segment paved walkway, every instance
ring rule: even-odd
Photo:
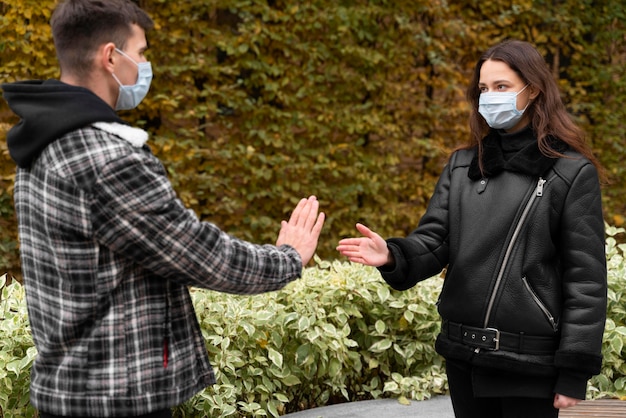
[[[361,418],[365,417],[382,418],[454,418],[451,402],[449,396],[437,396],[429,400],[423,401],[410,401],[410,405],[404,405],[393,399],[384,399],[354,402],[321,407],[284,415],[289,418]],[[598,418],[626,418],[626,401],[613,399],[585,400],[574,407],[562,410],[559,416],[563,418],[593,417]]]
[[[284,415],[284,417],[293,418],[360,418],[364,417],[385,418],[454,418],[451,402],[449,396],[437,396],[431,399],[423,401],[416,401],[412,400],[409,405],[404,405],[394,399],[382,399],[345,403],[315,408]]]

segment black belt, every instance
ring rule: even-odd
[[[518,334],[506,332],[493,328],[483,328],[473,327],[444,320],[442,324],[442,333],[447,336],[450,340],[462,343],[471,347],[484,349],[493,351],[502,350],[528,354],[553,354],[558,347],[559,341],[554,337],[530,336],[523,333]]]

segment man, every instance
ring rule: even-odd
[[[302,268],[313,256],[324,220],[315,197],[300,200],[288,222],[282,222],[276,245],[257,246],[231,237],[212,224],[201,221],[178,200],[162,166],[145,145],[148,134],[123,122],[114,110],[135,108],[147,93],[152,75],[151,66],[144,56],[147,45],[145,32],[153,26],[150,17],[129,0],[66,0],[56,8],[51,21],[62,79],[3,84],[4,97],[21,120],[8,134],[9,151],[18,166],[14,195],[19,227],[23,274],[33,338],[38,352],[31,374],[31,401],[44,417],[77,417],[116,416],[171,417],[171,409],[215,381],[188,291],[190,285],[231,293],[252,294],[277,290],[301,275]]]

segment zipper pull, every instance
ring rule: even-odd
[[[543,196],[543,187],[546,180],[540,177],[540,178],[537,185],[536,192],[536,196],[540,197]]]

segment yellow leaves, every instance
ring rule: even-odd
[[[547,42],[547,36],[545,32],[540,32],[539,28],[535,27],[532,27],[531,30],[532,38],[535,43],[542,44]]]
[[[268,345],[268,339],[266,338],[260,338],[256,340],[257,345],[261,348],[264,349],[266,349]]]
[[[262,29],[262,23],[258,18],[255,22],[253,31],[254,35],[258,35],[261,33]]]
[[[23,10],[22,8],[23,14],[23,15],[26,19],[31,20],[33,17],[33,9],[29,8],[24,8]]]
[[[4,58],[0,62],[0,75],[7,74],[7,76],[2,76],[3,81],[11,81],[28,78],[45,78],[56,73],[56,69],[50,67],[54,57],[53,45],[49,23],[49,19],[55,2],[50,0],[38,2],[32,1],[21,1],[13,0],[5,3],[4,14],[0,20],[0,49]]]
[[[398,328],[399,330],[404,331],[407,329],[408,329],[409,324],[407,320],[404,316],[401,316],[398,321]]]
[[[179,40],[187,38],[189,36],[189,32],[187,28],[169,28],[168,34],[168,38],[170,39],[172,43],[177,43]]]

